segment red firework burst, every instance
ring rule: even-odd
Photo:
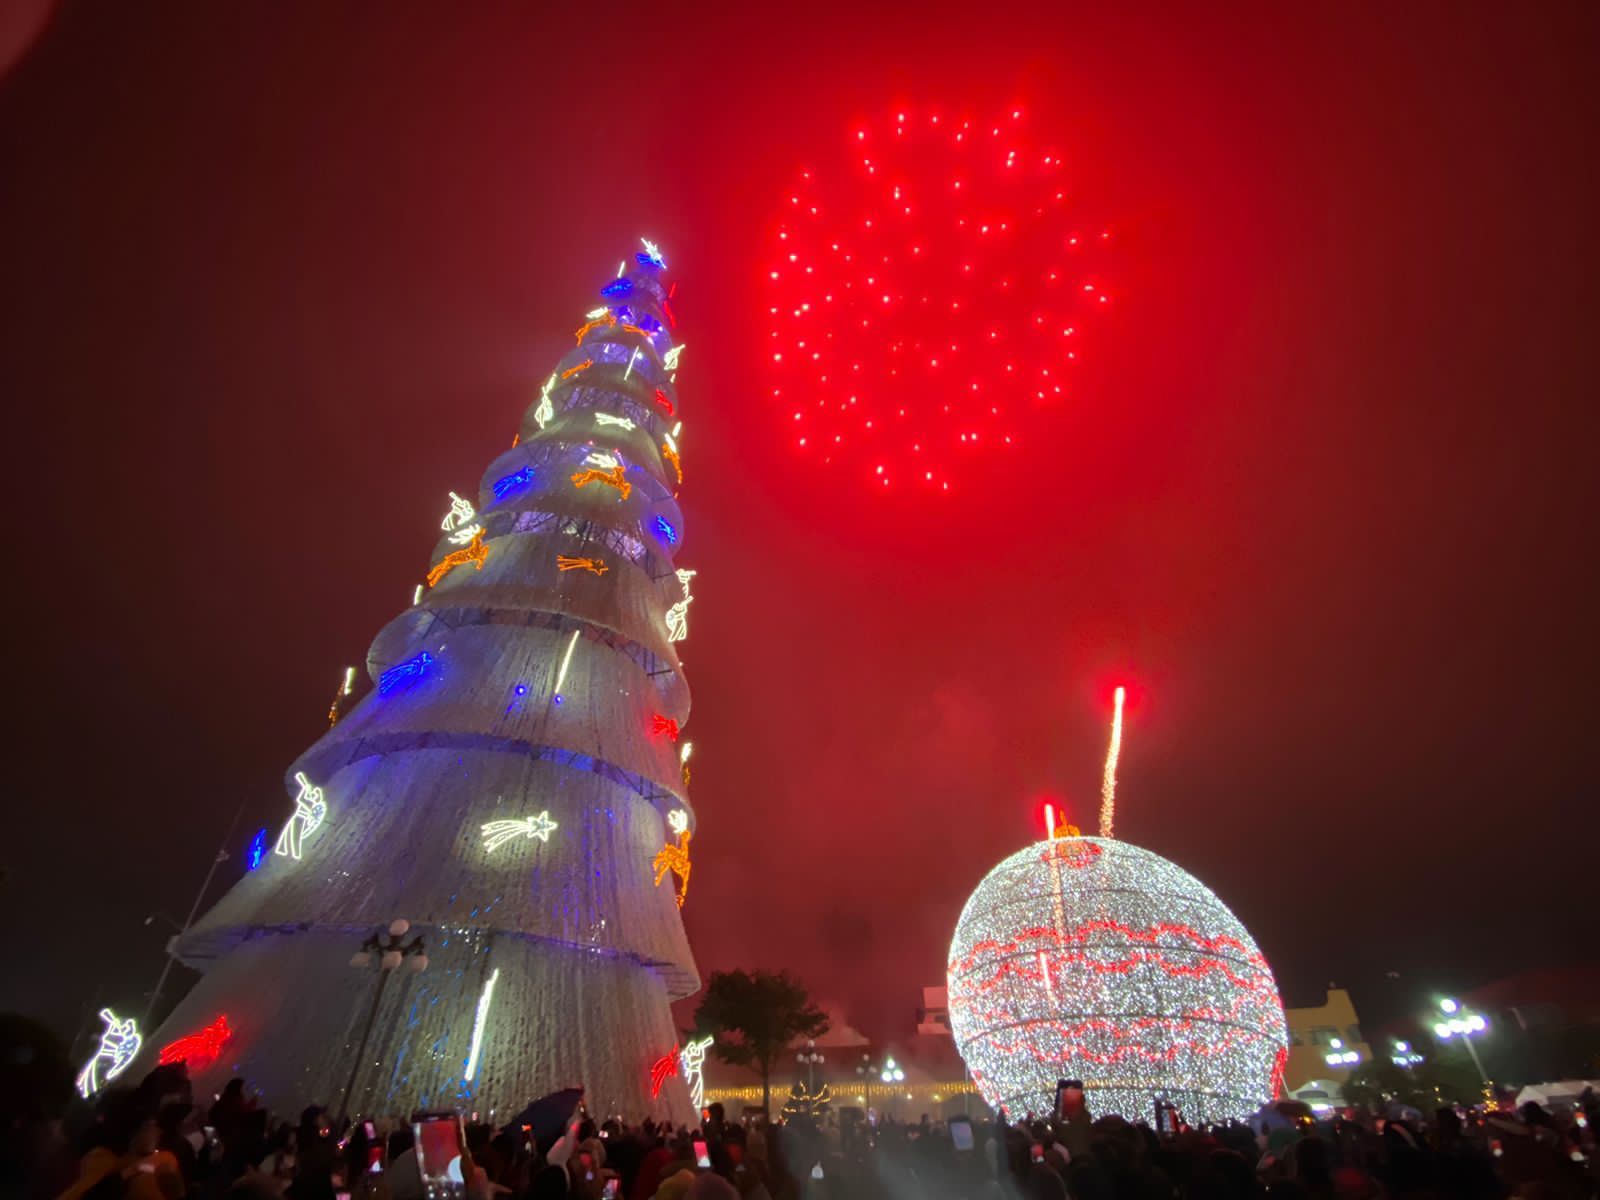
[[[1029,144],[1020,109],[988,122],[897,110],[877,124],[863,124],[849,133],[847,157],[826,169],[802,170],[773,233],[763,283],[771,323],[765,354],[772,373],[771,396],[798,451],[863,471],[880,488],[904,484],[948,493],[964,462],[991,451],[1015,452],[1035,415],[1066,401],[1083,320],[1108,300],[1092,264],[1110,231],[1074,225],[1061,153]]]

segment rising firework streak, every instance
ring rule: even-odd
[[[1119,686],[1115,689],[1113,718],[1110,742],[1104,770],[1100,819],[1100,837],[1112,838],[1115,806],[1116,772],[1120,753],[1125,687]]]

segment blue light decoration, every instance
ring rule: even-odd
[[[678,541],[678,535],[675,527],[662,516],[657,515],[653,519],[653,523],[656,534],[670,545],[676,545]]]
[[[397,687],[408,686],[424,675],[435,660],[425,649],[411,658],[387,670],[380,676],[378,689],[379,695],[387,695]]]
[[[600,289],[600,295],[610,297],[628,295],[633,289],[633,283],[625,278],[618,278]]]
[[[657,245],[648,238],[640,238],[644,248],[643,252],[636,253],[636,261],[642,266],[648,266],[663,270],[666,264]]]
[[[248,844],[245,855],[246,870],[254,870],[261,864],[268,852],[268,830],[263,827],[257,831]]]
[[[654,334],[662,331],[663,327],[660,321],[647,313],[640,316],[634,324],[648,333]]]
[[[521,489],[531,484],[534,479],[534,468],[528,464],[518,471],[496,481],[493,485],[493,491],[496,501],[502,500],[510,493]]]

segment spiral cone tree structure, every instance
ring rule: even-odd
[[[504,1116],[556,1087],[583,1085],[591,1111],[691,1119],[687,1087],[676,1076],[653,1094],[651,1066],[678,1043],[668,1004],[700,986],[680,917],[694,823],[679,738],[691,701],[675,644],[687,631],[690,575],[673,561],[682,541],[674,321],[660,254],[649,244],[601,294],[522,423],[514,445],[488,465],[474,498],[453,496],[419,601],[376,634],[366,664],[375,687],[287,770],[292,808],[272,853],[176,942],[176,955],[204,976],[148,1043],[152,1050],[226,1016],[229,1036],[213,1064],[195,1070],[197,1095],[238,1074],[280,1112],[311,1103],[337,1104],[350,1078],[350,1112],[391,1113],[454,1105]],[[426,970],[398,966],[378,993],[378,969],[353,970],[349,960],[363,938],[401,916],[424,941]]]

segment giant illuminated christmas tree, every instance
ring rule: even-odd
[[[607,284],[507,450],[488,465],[474,500],[452,495],[419,598],[375,636],[366,665],[375,687],[287,770],[293,809],[268,856],[177,942],[177,957],[205,975],[147,1046],[149,1055],[196,1030],[226,1030],[213,1062],[190,1057],[199,1095],[240,1074],[282,1112],[313,1101],[338,1104],[349,1080],[352,1113],[453,1105],[502,1115],[556,1086],[585,1086],[591,1111],[690,1117],[684,1081],[652,1068],[677,1045],[668,1002],[699,987],[679,913],[688,879],[693,815],[685,795],[687,745],[678,739],[690,696],[674,643],[686,634],[690,576],[673,563],[682,535],[674,320],[660,255],[650,243]],[[361,939],[402,917],[424,941],[426,969],[397,965],[379,991],[380,968],[351,969]]]

